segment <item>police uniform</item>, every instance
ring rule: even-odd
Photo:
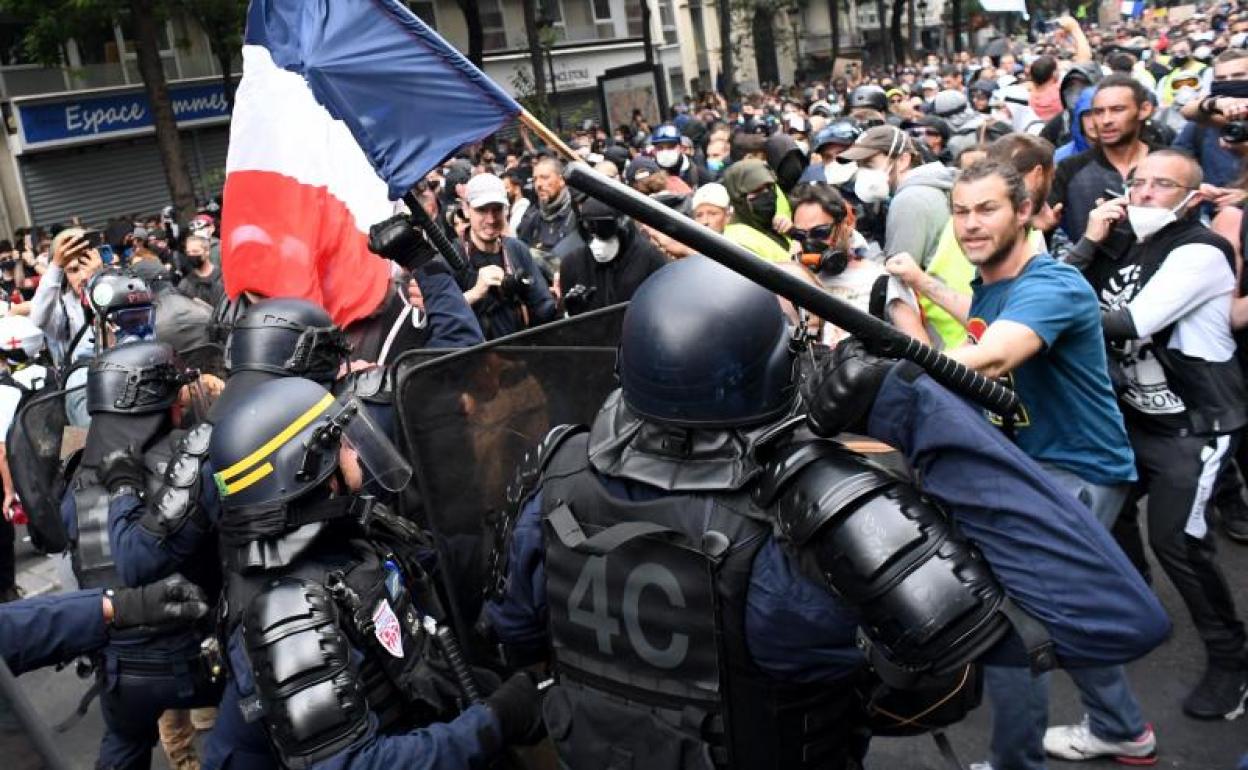
[[[13,672],[18,674],[95,652],[108,644],[110,630],[130,626],[175,623],[188,624],[205,616],[208,609],[202,592],[180,576],[172,576],[159,584],[141,589],[123,589],[112,594],[113,617],[109,623],[103,612],[104,589],[98,589],[25,599],[0,606],[0,656]],[[124,617],[118,604],[135,613],[134,617]]]
[[[81,589],[110,588],[124,586],[110,539],[111,512],[119,499],[137,495],[135,483],[146,485],[153,494],[172,450],[170,412],[180,385],[171,349],[160,343],[134,342],[106,351],[91,362],[87,382],[87,404],[92,420],[81,462],[62,502],[62,515],[71,542],[74,573]],[[95,658],[105,725],[98,766],[106,768],[147,768],[157,737],[157,717],[167,709],[215,705],[221,693],[200,650],[204,635],[191,631],[156,633],[134,630],[110,634],[109,642]],[[148,467],[129,470],[125,483],[110,487],[112,459],[128,457],[130,448],[151,447],[144,458]],[[186,572],[210,596],[220,590],[211,559],[189,562]]]
[[[504,718],[507,709],[476,703],[459,712],[459,702],[473,697],[475,684],[464,685],[440,625],[437,596],[421,565],[429,547],[423,533],[365,495],[339,494],[347,480],[339,464],[339,442],[349,440],[368,476],[392,493],[403,487],[411,473],[355,398],[339,402],[319,384],[296,377],[260,384],[218,422],[210,444],[210,459],[223,504],[219,528],[227,578],[225,626],[231,680],[205,754],[205,767],[268,767],[275,757],[283,766],[460,768],[477,767],[500,749],[514,721]],[[536,699],[536,689],[524,693],[522,685],[505,684],[500,690]]]
[[[855,691],[863,659],[857,640],[866,638],[876,670],[900,682],[905,675],[946,675],[989,653],[999,662],[1043,668],[1106,656],[1130,659],[1158,644],[1167,629],[1164,612],[1096,522],[963,403],[925,379],[889,378],[890,414],[905,431],[873,426],[923,472],[935,465],[940,480],[924,484],[975,542],[954,535],[944,513],[912,486],[844,448],[798,429],[792,351],[775,296],[697,256],[666,267],[638,292],[625,317],[620,357],[621,390],[609,398],[589,432],[564,427],[550,435],[521,472],[513,498],[523,504],[498,559],[503,581],[486,609],[495,633],[520,663],[550,653],[558,682],[544,704],[545,723],[566,767],[854,767],[864,754],[863,706]],[[1104,593],[1051,596],[1051,586],[1014,566],[1026,552],[1017,532],[1046,527],[1073,551],[1070,561],[1080,578],[1106,580]],[[947,466],[946,456],[968,469],[991,467],[1013,499],[981,485],[965,489],[966,475]],[[1086,607],[1103,613],[1103,636],[1078,636]],[[1004,556],[1006,583],[988,567],[980,551]],[[1006,516],[1020,520],[1009,535],[996,533]],[[940,438],[967,439],[953,452]]]

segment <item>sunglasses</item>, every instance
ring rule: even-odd
[[[837,225],[835,224],[819,225],[808,230],[793,228],[788,232],[788,236],[794,240],[803,242],[810,241],[820,241],[825,242],[829,241]]]
[[[910,129],[908,133],[912,137],[917,139],[927,137],[935,137],[940,135],[936,129],[928,128],[917,128],[913,129]]]

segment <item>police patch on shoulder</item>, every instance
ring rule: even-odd
[[[378,604],[373,613],[374,635],[380,644],[392,655],[397,658],[403,658],[402,633],[400,624],[388,600],[383,598]]]

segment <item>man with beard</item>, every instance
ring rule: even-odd
[[[467,183],[465,196],[469,225],[466,247],[468,267],[463,280],[471,286],[463,294],[476,315],[486,339],[490,340],[553,320],[557,309],[547,283],[529,252],[520,241],[505,236],[507,195],[502,180],[491,174],[478,174]],[[540,216],[544,223],[551,187],[538,187],[542,200]],[[572,209],[568,192],[559,176],[557,195],[568,199],[568,212]],[[540,163],[538,168],[554,173],[554,167]],[[542,179],[543,171],[535,171],[535,179]],[[567,219],[575,224],[574,216],[569,212]]]
[[[1108,528],[1112,526],[1136,476],[1133,456],[1109,378],[1097,298],[1078,270],[1035,250],[1026,236],[1033,209],[1023,177],[1011,164],[985,160],[964,170],[951,190],[953,228],[966,257],[980,272],[972,284],[973,296],[958,295],[946,310],[965,319],[976,344],[949,351],[947,355],[992,378],[1007,376],[1022,405],[1006,426],[1019,448],[1048,471],[1054,481],[1078,499]],[[1122,666],[1069,669],[1089,716],[1082,724],[1056,729],[1046,738],[1048,680],[1024,670],[986,667],[984,684],[994,708],[991,768],[1043,769],[1045,751],[1071,760],[1106,756],[1136,764],[1155,762],[1156,740],[1128,686]]]
[[[556,159],[546,158],[536,163],[533,169],[533,186],[538,198],[538,205],[529,209],[516,230],[516,237],[531,248],[535,257],[550,275],[558,273],[559,266],[554,254],[558,245],[569,235],[576,232],[577,226],[576,217],[570,194],[564,181],[562,163]]]
[[[219,267],[209,258],[211,246],[209,239],[203,236],[193,235],[187,238],[185,248],[186,259],[190,270],[178,285],[178,290],[190,298],[201,300],[214,308],[224,295],[222,272]]]
[[[1072,244],[1078,242],[1087,227],[1089,212],[1096,208],[1098,200],[1114,196],[1108,193],[1122,190],[1124,181],[1135,166],[1151,149],[1140,135],[1153,109],[1147,91],[1141,83],[1130,76],[1114,73],[1101,81],[1092,101],[1092,119],[1097,135],[1097,142],[1090,149],[1059,162],[1049,198],[1050,205],[1065,204],[1061,225]]]

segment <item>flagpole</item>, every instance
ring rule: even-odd
[[[526,109],[522,108],[519,115],[520,122],[534,132],[545,143],[556,150],[568,160],[578,160],[579,156],[553,131],[545,125],[535,116]]]

